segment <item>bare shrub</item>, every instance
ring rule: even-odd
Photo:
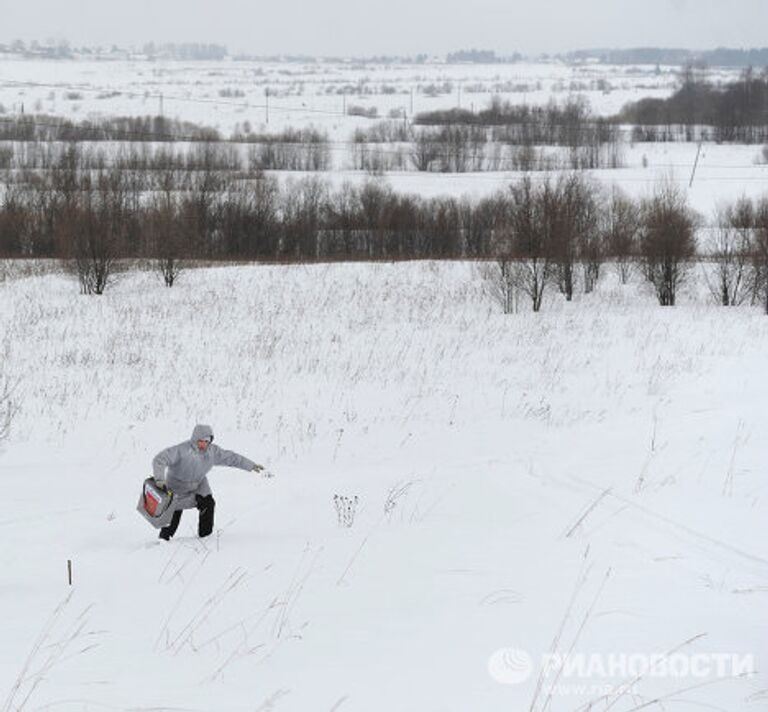
[[[436,141],[434,141],[430,132],[422,130],[415,134],[412,144],[410,157],[414,167],[417,171],[426,172],[431,171],[440,154],[440,148]]]
[[[339,526],[350,528],[353,526],[359,501],[358,495],[351,496],[334,494],[333,500]]]
[[[249,164],[252,171],[275,170],[316,171],[325,171],[330,168],[331,160],[329,141],[327,134],[311,127],[304,129],[287,129],[277,134],[248,138],[257,141],[258,145],[251,147],[249,153]]]
[[[358,116],[368,118],[378,118],[378,109],[375,107],[368,107],[368,108],[357,105],[352,105],[347,108],[347,115],[354,116]]]
[[[485,127],[457,125],[445,125],[438,128],[421,129],[414,137],[411,159],[417,170],[433,170],[458,173],[484,170],[487,139],[487,133]]]
[[[553,260],[552,237],[555,220],[554,201],[554,190],[550,180],[536,187],[528,176],[518,183],[511,186],[507,198],[508,209],[503,217],[505,228],[498,236],[493,247],[494,253],[501,262],[509,263],[504,269],[513,289],[518,289],[530,299],[533,311],[538,312],[542,305],[545,288],[552,276],[554,264]]]
[[[0,374],[0,442],[6,440],[10,434],[12,422],[19,409],[19,405],[16,399],[18,382],[13,380],[5,374]]]
[[[757,205],[755,209],[754,232],[754,241],[752,251],[753,266],[752,289],[755,301],[761,300],[768,315],[768,198],[763,198]]]
[[[752,237],[755,221],[755,211],[751,200],[742,197],[736,204],[727,206],[717,212],[712,245],[708,255],[711,261],[712,269],[705,272],[705,278],[709,289],[714,299],[723,306],[734,306],[742,304],[749,296],[748,282],[750,261],[752,254]]]
[[[603,232],[598,229],[591,229],[580,234],[579,249],[579,255],[583,273],[583,281],[585,294],[593,291],[599,280],[601,269],[606,257],[606,250]]]
[[[74,273],[79,280],[81,294],[101,295],[113,281],[120,249],[126,225],[124,186],[121,182],[121,173],[98,175],[96,187],[92,189],[87,178],[83,183],[83,189],[66,208],[57,228],[58,240],[64,245],[65,257],[65,267]]]
[[[572,300],[575,284],[575,267],[578,259],[586,260],[585,265],[590,291],[597,280],[603,251],[599,247],[598,214],[596,196],[597,188],[580,174],[574,173],[560,179],[553,185],[549,186],[542,199],[546,201],[546,215],[552,226],[551,243],[558,286],[568,302]]]
[[[154,267],[163,280],[165,286],[172,287],[177,281],[182,270],[183,264],[181,258],[183,248],[178,206],[169,194],[159,199],[149,208],[149,212],[146,218],[146,225],[151,253],[155,256],[153,261]]]
[[[0,255],[7,256],[19,256],[30,253],[31,231],[33,220],[33,213],[29,198],[29,193],[15,186],[7,186],[4,191],[2,201],[0,205]]]
[[[10,169],[12,166],[14,154],[13,147],[11,146],[0,146],[0,169],[5,170]]]
[[[603,231],[605,248],[609,256],[613,258],[621,283],[625,284],[628,282],[637,253],[640,224],[640,215],[638,205],[623,193],[614,189],[603,214]]]
[[[358,127],[354,130],[352,139],[354,143],[403,143],[411,140],[411,133],[407,125],[402,119],[402,111],[399,109],[394,109],[390,114],[394,113],[394,117],[387,120],[379,121],[370,126],[364,127]]]
[[[407,166],[407,155],[405,150],[399,147],[389,148],[384,148],[377,144],[371,145],[363,143],[354,143],[351,149],[353,169],[364,170],[373,175],[381,175],[387,171],[396,170],[405,170]]]
[[[690,261],[695,253],[695,234],[696,218],[688,205],[684,194],[672,182],[665,182],[656,188],[655,194],[644,202],[642,208],[640,242],[640,254],[646,276],[653,285],[661,306],[674,306],[679,288],[684,281],[690,266]]]
[[[489,296],[501,306],[504,314],[511,314],[517,312],[517,307],[519,292],[517,284],[520,275],[517,274],[519,266],[513,259],[500,259],[493,262],[485,263],[480,266],[480,273],[485,283]]]

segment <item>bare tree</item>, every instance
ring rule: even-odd
[[[0,443],[9,437],[12,422],[19,409],[19,404],[17,400],[17,390],[19,382],[4,371],[0,371]],[[9,362],[11,343],[7,337],[2,345],[3,352],[0,356],[0,366]]]
[[[688,206],[684,195],[672,182],[663,182],[656,190],[655,194],[643,203],[640,240],[640,252],[646,275],[653,285],[661,306],[674,306],[679,288],[686,276],[691,260],[695,253],[695,216]]]
[[[593,291],[599,280],[601,269],[605,259],[606,253],[604,235],[599,229],[593,229],[582,233],[579,245],[579,254],[583,272],[584,293],[589,293]]]
[[[191,180],[191,192],[183,207],[186,226],[195,245],[195,252],[198,256],[211,255],[214,251],[214,238],[217,224],[220,192],[224,189],[226,181],[221,165],[226,161],[222,156],[222,146],[211,141],[196,145],[187,159],[189,168],[195,171]]]
[[[281,256],[302,260],[318,258],[322,244],[321,235],[322,221],[328,210],[328,183],[314,176],[310,176],[295,182],[289,182],[286,187],[282,203],[282,233],[279,249]]]
[[[486,201],[486,208],[491,226],[489,244],[489,253],[496,261],[486,263],[481,266],[479,272],[485,283],[487,291],[491,298],[500,304],[505,315],[516,310],[516,296],[519,290],[518,284],[521,280],[515,252],[515,231],[512,224],[512,207],[515,202],[525,206],[532,214],[534,198],[532,182],[528,180],[519,185],[525,190],[525,195],[519,195],[517,202],[511,195],[518,186],[510,186],[509,192],[504,192]],[[533,217],[528,221],[533,224]],[[524,215],[520,214],[521,222]]]
[[[614,190],[603,215],[603,227],[605,248],[614,261],[621,283],[626,284],[629,280],[633,265],[637,253],[640,224],[640,214],[637,204],[618,190]]]
[[[31,233],[32,219],[32,212],[28,195],[17,187],[6,185],[4,192],[2,202],[0,206],[0,255],[17,257],[32,254],[32,237]]]
[[[495,261],[482,263],[480,267],[480,274],[484,281],[487,293],[495,301],[501,306],[504,314],[510,314],[517,311],[518,293],[517,281],[519,277],[518,272],[518,266],[515,260],[507,257]]]
[[[235,188],[230,186],[222,213],[222,238],[226,255],[234,257],[274,257],[277,253],[280,236],[279,225],[280,192],[277,178],[257,174],[256,179]]]
[[[768,198],[763,198],[755,208],[755,220],[754,241],[752,253],[753,257],[753,292],[756,298],[763,302],[766,314],[768,314]]]
[[[714,231],[712,248],[709,256],[712,262],[712,272],[705,271],[705,279],[714,299],[723,306],[735,306],[743,303],[749,297],[749,264],[752,253],[752,235],[755,223],[755,213],[752,201],[745,197],[738,200],[736,204],[727,206],[718,211]]]
[[[440,154],[440,148],[429,131],[421,130],[414,135],[410,157],[415,169],[421,172],[426,172],[431,171]]]
[[[568,301],[572,300],[575,284],[576,269],[577,260],[581,259],[584,264],[588,287],[585,291],[590,291],[597,280],[602,259],[602,252],[598,227],[598,213],[596,197],[597,188],[581,175],[575,173],[558,180],[549,192],[544,195],[553,224],[552,243],[558,286]]]
[[[14,397],[15,391],[15,384],[11,380],[4,376],[0,376],[0,442],[8,438],[13,420],[18,411],[19,407]]]
[[[168,193],[158,197],[149,208],[149,213],[146,220],[151,253],[155,270],[160,274],[166,287],[172,287],[178,279],[183,267],[180,212],[172,196]]]
[[[538,312],[542,305],[545,288],[552,275],[553,264],[552,255],[552,235],[556,219],[553,196],[554,190],[549,180],[536,188],[529,176],[511,186],[507,198],[508,208],[503,220],[504,228],[498,231],[494,246],[494,253],[504,266],[500,268],[512,290],[517,288],[530,299],[533,311]]]
[[[102,294],[113,281],[119,253],[122,247],[126,221],[125,204],[126,195],[121,171],[115,170],[108,173],[99,172],[93,177],[87,174],[78,177],[77,188],[61,207],[61,215],[55,226],[56,236],[66,268],[72,271],[79,279],[81,294]]]

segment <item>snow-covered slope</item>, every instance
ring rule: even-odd
[[[567,305],[553,294],[543,313],[502,316],[473,265],[419,263],[393,265],[247,266],[189,270],[171,291],[149,274],[128,274],[102,298],[80,297],[74,283],[56,274],[10,278],[0,284],[1,373],[18,382],[19,412],[0,455],[4,505],[0,520],[0,710],[419,710],[574,710],[633,677],[547,673],[537,694],[541,655],[554,649],[583,656],[679,654],[710,662],[712,655],[752,656],[758,674],[744,677],[648,674],[594,708],[627,712],[660,695],[667,710],[708,705],[731,712],[766,709],[768,567],[766,509],[766,429],[768,320],[757,308],[718,309],[692,288],[675,309],[660,309],[638,281],[622,288],[607,271],[597,292]],[[275,480],[223,468],[210,475],[218,507],[215,533],[203,542],[195,537],[196,512],[185,513],[177,539],[160,546],[133,506],[157,450],[186,438],[196,421],[211,423],[218,442],[269,466]],[[339,527],[333,497],[359,497],[353,526]],[[73,586],[67,585],[67,559],[73,561]]]

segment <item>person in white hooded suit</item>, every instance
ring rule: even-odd
[[[208,472],[215,466],[219,465],[238,468],[249,471],[262,472],[265,468],[243,456],[213,444],[214,435],[211,426],[199,424],[194,427],[191,439],[162,450],[152,461],[154,478],[158,485],[173,493],[173,516],[170,524],[160,530],[159,538],[168,540],[174,535],[180,523],[182,510],[196,507],[199,511],[198,534],[201,538],[210,535],[213,529],[215,501],[207,477]]]

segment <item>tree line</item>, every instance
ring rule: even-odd
[[[419,113],[414,119],[414,125],[429,127],[467,126],[492,128],[491,139],[513,145],[528,146],[564,146],[572,148],[616,145],[622,141],[622,126],[630,124],[632,141],[704,141],[744,143],[768,143],[768,70],[757,71],[750,67],[743,70],[739,79],[721,86],[708,82],[703,70],[688,64],[681,71],[677,90],[668,98],[646,98],[626,105],[617,115],[606,117],[596,116],[583,97],[570,98],[563,103],[552,101],[542,107],[513,104],[494,98],[487,107],[478,111],[456,108]]]
[[[502,124],[452,123],[436,118],[437,124],[410,124],[398,119],[383,120],[355,129],[349,142],[342,142],[351,168],[376,173],[392,170],[413,170],[429,172],[449,172],[616,168],[623,165],[623,149],[618,128],[604,122],[590,124],[584,102],[574,101],[565,110],[553,105],[544,108],[516,107],[513,113],[519,123]],[[120,117],[98,121],[75,122],[58,117],[24,116],[0,119],[0,169],[48,168],[75,142],[93,168],[120,167],[142,163],[151,171],[170,161],[177,165],[194,161],[203,144],[218,144],[232,170],[326,171],[331,167],[334,146],[326,132],[310,127],[267,133],[255,133],[248,122],[237,126],[229,139],[209,127],[155,117]]]
[[[572,98],[562,103],[552,101],[543,106],[514,105],[495,98],[482,110],[449,109],[418,114],[411,125],[398,119],[383,120],[355,131],[345,150],[351,168],[377,173],[393,170],[448,172],[617,168],[624,165],[625,123],[632,124],[631,141],[669,141],[768,142],[768,74],[746,70],[738,82],[714,88],[690,67],[682,73],[680,88],[669,99],[645,99],[625,107],[617,117],[596,117],[583,97]],[[117,142],[129,144],[186,143],[212,143],[251,146],[247,153],[230,150],[230,169],[263,170],[324,171],[331,167],[333,146],[326,132],[311,127],[268,134],[254,132],[247,121],[226,138],[213,128],[159,117],[125,117],[79,122],[52,116],[21,116],[0,119],[0,168],[46,167],[52,161],[45,155],[61,148],[41,148],[32,144]],[[113,147],[100,153],[96,167],[105,168],[115,152]],[[146,159],[153,167],[165,161],[172,151],[159,148],[157,161]],[[124,168],[119,149],[115,166]]]
[[[751,144],[768,142],[768,69],[758,73],[750,67],[743,71],[739,80],[722,86],[715,86],[708,82],[699,70],[689,65],[682,73],[679,88],[667,99],[645,98],[624,107],[616,120],[634,125],[632,137],[634,141],[697,141],[734,142]]]
[[[612,49],[589,49],[572,51],[564,55],[564,59],[571,61],[582,61],[596,59],[604,64],[623,65],[652,64],[668,66],[694,64],[718,67],[734,67],[743,68],[758,66],[768,66],[768,48],[737,49],[720,47],[713,50],[696,51],[687,49],[643,47],[644,48]]]
[[[56,169],[6,177],[0,203],[0,255],[5,258],[56,258],[77,274],[83,293],[103,293],[121,262],[135,258],[153,261],[171,287],[186,260],[251,260],[293,262],[329,260],[481,259],[499,270],[497,286],[506,310],[521,294],[539,311],[546,290],[555,286],[569,301],[577,290],[592,291],[608,261],[615,266],[624,282],[634,270],[652,285],[660,304],[672,307],[694,263],[706,264],[707,282],[718,301],[726,306],[759,301],[768,311],[768,199],[754,202],[745,198],[721,210],[710,230],[688,206],[684,194],[668,183],[660,184],[652,197],[636,201],[617,191],[609,192],[580,172],[535,180],[530,175],[480,200],[447,197],[427,198],[397,192],[378,180],[335,186],[316,175],[283,183],[264,173],[246,175],[220,170],[212,159],[192,173],[170,169],[157,172],[150,187],[141,179],[145,172],[114,168],[93,170],[81,167],[75,148]]]
[[[0,119],[0,141],[29,142],[66,142],[70,141],[85,142],[120,141],[143,142],[220,141],[224,138],[216,129],[192,122],[158,116],[123,116],[95,119],[86,119],[77,121],[59,116],[42,114],[24,114]]]
[[[691,209],[683,191],[669,181],[660,182],[651,196],[635,201],[617,190],[607,194],[576,173],[537,183],[528,177],[510,186],[504,200],[507,213],[491,244],[495,262],[484,271],[492,290],[506,312],[515,311],[520,297],[527,300],[535,312],[541,309],[546,290],[555,288],[570,302],[577,285],[587,294],[593,290],[605,265],[610,263],[624,285],[635,273],[649,284],[661,306],[675,306],[681,288],[698,268],[714,301],[723,306],[762,305],[768,315],[768,196],[756,201],[745,197],[718,210],[712,225],[705,225],[703,218]]]

